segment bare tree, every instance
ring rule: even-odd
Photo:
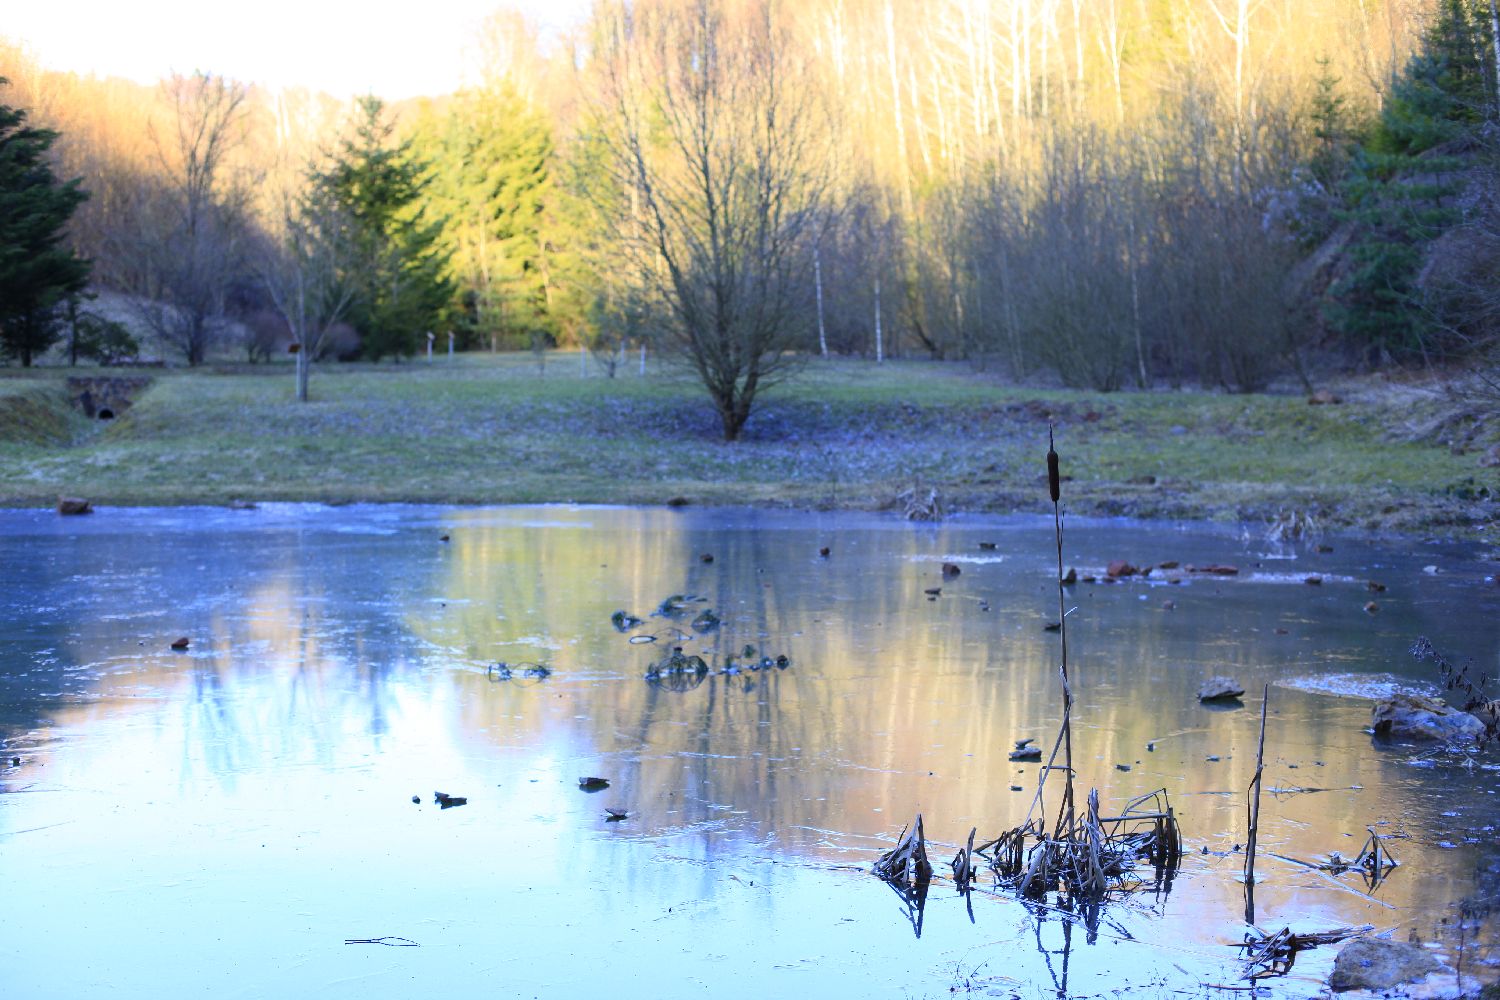
[[[292,335],[296,366],[296,399],[306,403],[312,362],[321,356],[332,333],[341,330],[358,287],[349,274],[356,258],[354,230],[347,212],[319,187],[314,177],[302,193],[286,195],[277,222],[276,239],[262,257],[261,274],[264,287]]]
[[[126,286],[139,297],[141,318],[161,340],[182,353],[190,366],[200,364],[224,323],[225,303],[233,283],[246,273],[247,238],[251,231],[249,185],[231,174],[228,157],[243,138],[247,115],[247,87],[223,77],[200,73],[189,77],[175,76],[162,85],[172,118],[166,138],[153,128],[153,137],[161,169],[155,183],[141,186],[136,213],[128,228],[111,234],[121,258],[128,260]]]
[[[767,0],[730,3],[713,0],[663,0],[605,7],[597,24],[606,103],[596,109],[595,122],[606,165],[594,193],[611,202],[613,227],[630,263],[667,308],[666,331],[702,380],[718,412],[726,441],[738,439],[760,390],[788,370],[810,313],[812,254],[828,182],[812,88],[799,86],[798,67]]]

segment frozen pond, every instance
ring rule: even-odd
[[[963,900],[946,880],[934,884],[920,920],[868,868],[921,810],[940,875],[972,825],[984,840],[1024,819],[1038,765],[1006,760],[1015,739],[1051,743],[1059,716],[1051,519],[956,518],[934,526],[863,514],[555,507],[475,509],[266,505],[255,511],[106,509],[83,519],[32,511],[0,511],[0,878],[5,906],[0,993],[15,998],[135,997],[684,996],[948,996],[951,991],[1026,997],[1245,986],[1233,947],[1245,931],[1239,874],[1263,683],[1272,685],[1257,899],[1261,927],[1374,924],[1491,980],[1500,974],[1500,917],[1461,913],[1461,901],[1500,893],[1500,749],[1474,756],[1371,743],[1369,693],[1395,686],[1436,692],[1436,674],[1407,653],[1416,636],[1492,675],[1500,664],[1500,591],[1475,548],[1322,538],[1333,550],[1274,545],[1224,528],[1071,522],[1064,557],[1086,575],[1110,562],[1237,565],[1233,578],[1157,570],[1145,579],[1072,588],[1068,633],[1077,694],[1074,755],[1082,791],[1097,785],[1106,804],[1165,787],[1191,852],[1169,892],[1116,902],[1096,932],[988,889]],[[642,677],[674,641],[719,667],[748,644],[791,665],[671,687]],[[1386,834],[1401,867],[1376,889],[1282,860],[1356,854],[1371,828]],[[1248,689],[1243,708],[1213,712],[1195,700],[1200,680],[1231,673]],[[1336,949],[1306,952],[1275,993],[1315,994]],[[674,593],[706,598],[676,620],[649,614]],[[719,631],[673,640],[706,607],[723,617]],[[610,623],[616,609],[645,620],[624,634]],[[434,805],[434,790],[469,799],[457,809]],[[612,784],[591,795],[577,781],[596,774]]]

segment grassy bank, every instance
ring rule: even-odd
[[[0,372],[0,506],[50,505],[61,492],[89,497],[97,504],[224,503],[237,500],[400,501],[479,503],[562,501],[656,504],[679,496],[693,503],[887,508],[917,481],[937,489],[949,510],[1042,510],[1046,492],[1039,482],[1048,424],[1055,424],[1075,513],[1269,522],[1280,516],[1309,515],[1322,526],[1480,536],[1496,514],[1496,470],[1478,464],[1497,428],[1473,429],[1436,395],[1375,385],[1348,387],[1342,405],[1310,407],[1302,396],[1236,396],[1182,392],[1101,394],[1008,388],[962,366],[926,363],[813,362],[796,379],[769,392],[741,442],[725,445],[702,391],[685,375],[581,376],[577,357],[553,357],[542,372],[530,355],[376,366],[327,366],[315,370],[309,404],[295,404],[290,366],[195,372],[162,370],[114,422],[89,422],[69,409],[65,371]]]

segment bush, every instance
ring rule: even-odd
[[[140,343],[121,322],[86,313],[79,316],[74,329],[74,356],[94,360],[103,365],[109,365],[139,355]]]

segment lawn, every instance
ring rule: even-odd
[[[1055,428],[1068,508],[1076,513],[1270,522],[1295,515],[1323,526],[1481,537],[1495,517],[1496,472],[1478,461],[1496,431],[1436,394],[1369,383],[1347,385],[1340,405],[1310,406],[1301,395],[1236,395],[1173,391],[1107,394],[1007,386],[964,365],[924,362],[813,361],[793,379],[766,392],[741,441],[726,445],[702,389],[684,372],[626,370],[613,380],[569,355],[553,355],[543,367],[530,355],[474,355],[393,365],[318,366],[310,403],[295,403],[290,365],[160,371],[116,421],[88,421],[69,402],[68,375],[111,375],[109,370],[36,369],[0,371],[0,505],[50,505],[59,494],[84,495],[98,504],[170,504],[281,500],[500,503],[555,501],[654,504],[680,498],[692,503],[888,509],[917,484],[938,491],[947,510],[1043,510],[1046,497],[1042,474],[1048,427]],[[1479,428],[1455,444],[1465,420]]]

